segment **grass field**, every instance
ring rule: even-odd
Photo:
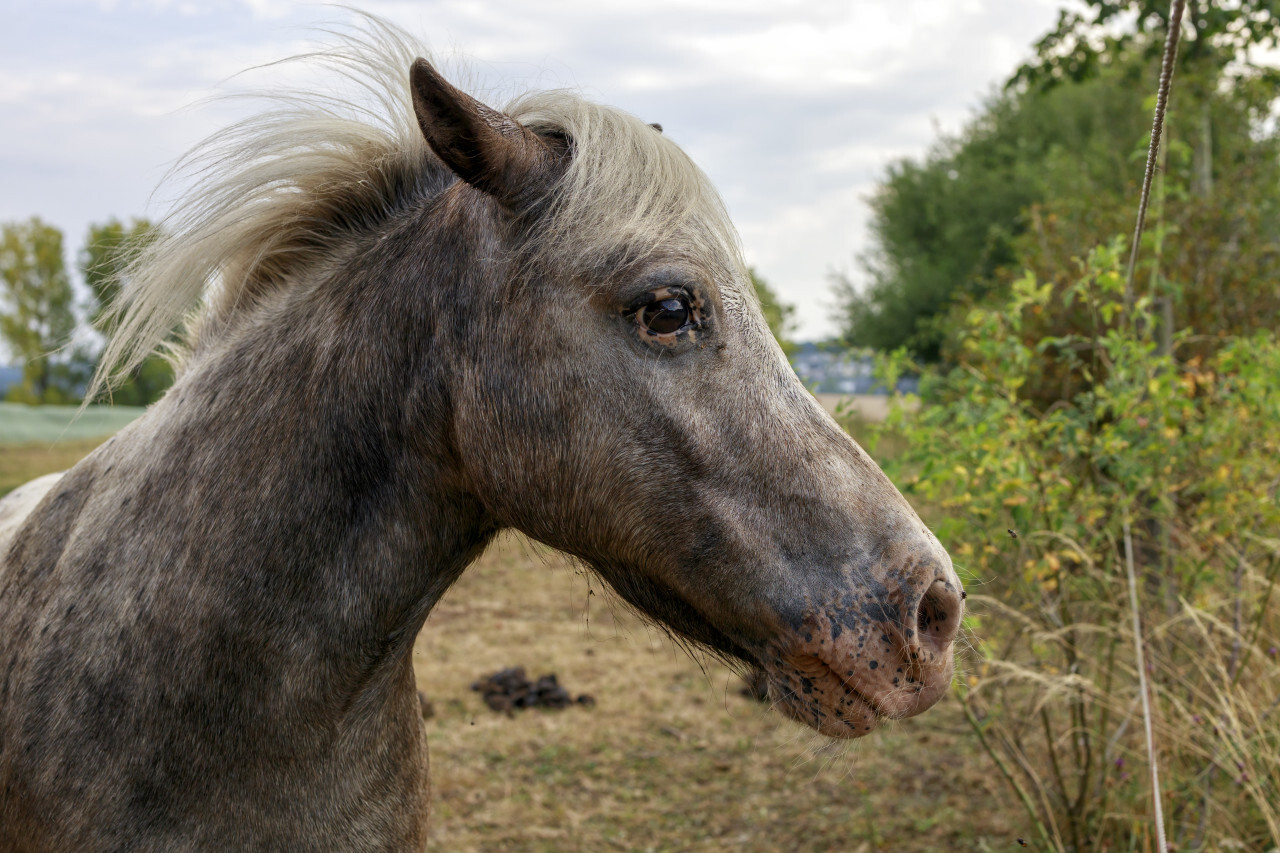
[[[599,582],[555,552],[511,533],[502,537],[468,570],[434,610],[415,646],[414,663],[420,687],[433,700],[436,714],[427,724],[434,790],[432,851],[742,850],[747,851],[986,851],[1019,849],[1025,821],[971,737],[957,705],[949,698],[921,717],[889,725],[862,741],[830,743],[740,694],[739,679],[718,661],[695,661],[610,598]],[[554,671],[571,693],[594,695],[597,705],[554,711],[531,709],[509,716],[490,711],[469,685],[483,675],[513,665],[525,666],[531,677]],[[43,473],[63,469],[104,439],[0,446],[0,493]]]
[[[105,436],[53,443],[45,441],[16,444],[0,443],[0,497],[26,482],[44,474],[68,469],[109,437]]]
[[[76,406],[31,406],[0,402],[0,497],[22,484],[43,474],[65,469],[69,467],[143,412],[141,408],[90,406],[82,413]]]
[[[0,402],[0,445],[36,443],[49,444],[99,438],[113,434],[143,413],[145,409],[138,407],[122,407],[99,405],[87,406],[82,413],[78,406],[33,406]]]
[[[604,589],[557,553],[512,534],[499,541],[467,572],[434,611],[417,641],[414,660],[420,686],[434,701],[436,716],[427,723],[432,765],[435,813],[432,851],[571,851],[626,850],[871,851],[1014,850],[1023,819],[974,743],[956,705],[949,699],[921,717],[888,726],[866,739],[849,743],[827,742],[739,694],[739,679],[717,661],[696,662],[619,605],[611,606]],[[531,677],[554,671],[571,693],[592,693],[598,704],[559,711],[525,710],[512,717],[490,711],[469,685],[482,675],[512,665],[525,665]]]

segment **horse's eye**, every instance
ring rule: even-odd
[[[642,309],[639,316],[640,324],[646,329],[656,334],[672,334],[681,330],[690,321],[692,310],[687,298],[673,296],[649,304]]]

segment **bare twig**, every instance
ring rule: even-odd
[[[1155,112],[1135,230],[1125,280],[1125,315],[1131,321],[1134,302],[1134,276],[1156,163],[1160,152],[1160,141],[1173,73],[1185,0],[1173,0],[1170,14]],[[1136,660],[1143,711],[1147,750],[1151,775],[1158,851],[1164,853],[1168,850],[1165,833],[1157,762],[1152,731],[1152,721],[1139,613],[1130,524],[1127,518],[1123,526],[1125,558],[1132,614]]]
[[[1131,531],[1129,521],[1125,520],[1123,526],[1125,559],[1132,617],[1136,661],[1145,730],[1147,752],[1151,779],[1158,853],[1167,853],[1168,849],[1165,832],[1162,805],[1162,794],[1159,780],[1158,763],[1154,746],[1152,715],[1150,706],[1137,591],[1137,585],[1134,567]]]
[[[965,697],[957,687],[953,691],[963,710],[966,719],[985,750],[1001,774],[1015,791],[1045,844],[1048,850],[1062,850],[1061,845],[1057,845],[1051,840],[1049,832],[1029,795],[987,738],[981,722],[977,718]]]
[[[1125,297],[1125,311],[1127,316],[1131,313],[1134,301],[1133,285],[1135,268],[1149,200],[1151,187],[1160,146],[1160,141],[1173,73],[1185,0],[1173,0],[1169,21],[1154,119],[1137,219],[1126,276]]]

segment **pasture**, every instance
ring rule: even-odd
[[[31,406],[13,403],[0,402],[0,445],[29,444],[53,444],[99,439],[111,435],[142,414],[142,407],[118,407],[102,405],[87,406],[82,413],[79,406]]]
[[[77,418],[78,406],[31,406],[0,402],[0,498],[22,484],[43,474],[66,469],[103,442],[106,438],[142,413],[142,408],[90,406]]]
[[[1280,853],[1280,502],[1280,364],[1274,293],[1274,211],[1237,187],[1275,186],[1276,135],[1253,133],[1269,106],[1238,80],[1199,79],[1198,133],[1172,144],[1149,200],[1182,11],[1173,4],[1141,207],[1156,219],[1127,246],[1133,187],[1123,156],[1146,126],[1132,92],[1156,42],[1117,40],[1102,77],[1049,88],[1064,30],[1040,41],[1042,67],[1023,66],[984,115],[918,169],[907,159],[876,191],[872,229],[886,262],[868,292],[843,282],[844,339],[879,350],[878,379],[919,373],[923,405],[821,401],[876,457],[872,462],[823,416],[777,352],[788,312],[775,303],[766,328],[749,295],[763,292],[717,194],[657,125],[561,92],[528,94],[498,112],[457,89],[390,25],[375,21],[323,60],[394,107],[384,123],[335,113],[325,88],[212,138],[209,180],[128,270],[127,306],[103,361],[127,375],[199,304],[188,372],[144,420],[65,477],[13,541],[0,538],[0,849],[11,850],[220,848],[506,850],[1252,850]],[[67,468],[137,412],[0,409],[0,495],[45,471]],[[563,711],[493,712],[472,684],[514,666],[592,699]],[[983,257],[891,236],[918,232],[920,198],[963,198],[946,228]],[[780,715],[748,697],[732,667],[689,655],[667,630],[757,670]],[[1038,177],[978,217],[970,203],[1021,173]],[[1038,152],[1005,176],[985,163],[1001,148]],[[35,219],[6,229],[33,245],[56,234]],[[1114,138],[1088,142],[1060,129],[1070,124],[1117,128]],[[1212,45],[1212,21],[1191,14],[1197,51]],[[839,737],[876,736],[836,744],[782,719]],[[435,703],[420,729],[417,688]],[[1076,104],[1046,100],[1077,85]]]
[[[693,660],[658,630],[644,625],[595,580],[556,551],[509,533],[494,543],[437,605],[415,645],[414,664],[419,686],[434,702],[435,716],[425,722],[432,762],[433,812],[431,851],[718,850],[871,851],[1016,850],[1025,823],[972,738],[957,703],[949,697],[923,716],[887,725],[867,739],[837,743],[821,738],[740,694],[741,680],[717,660]],[[590,693],[598,704],[558,711],[526,710],[509,717],[489,710],[470,686],[480,675],[522,664],[532,677],[553,671],[572,694]],[[69,465],[106,437],[5,446],[0,449],[0,490]]]

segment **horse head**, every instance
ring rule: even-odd
[[[574,100],[572,110],[534,95],[500,113],[452,87],[423,59],[410,72],[415,116],[430,149],[459,180],[442,193],[436,214],[483,224],[482,266],[438,323],[449,332],[451,436],[469,488],[497,526],[510,526],[588,563],[623,599],[679,636],[766,672],[770,698],[785,713],[833,737],[860,737],[884,718],[905,718],[931,707],[949,686],[964,593],[947,553],[875,463],[822,409],[792,371],[763,318],[723,205],[705,177],[662,131],[627,115]]]

